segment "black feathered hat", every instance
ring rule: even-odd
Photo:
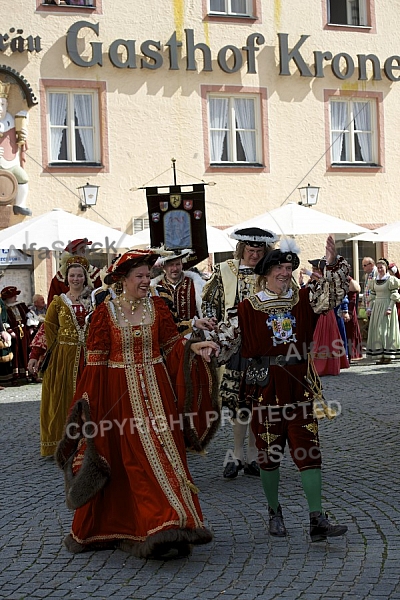
[[[276,234],[269,230],[263,229],[256,227],[250,227],[248,228],[243,228],[234,230],[230,235],[231,238],[240,241],[244,242],[251,246],[257,247],[265,245],[271,245],[277,242],[278,238]]]

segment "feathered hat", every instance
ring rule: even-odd
[[[187,262],[188,258],[194,251],[191,249],[177,249],[169,252],[164,255],[160,256],[156,265],[163,266],[170,261],[178,259],[182,259],[183,263]]]
[[[1,293],[1,297],[3,300],[6,299],[11,298],[20,294],[22,292],[16,288],[18,287],[12,286],[7,286],[2,289]]]
[[[265,245],[269,246],[274,244],[278,240],[278,236],[273,232],[269,230],[263,229],[256,227],[250,227],[248,228],[240,228],[233,231],[230,235],[231,238],[240,241],[245,242],[249,245],[253,247],[259,247]]]
[[[272,267],[284,263],[291,263],[293,271],[299,267],[300,261],[298,254],[300,251],[294,240],[289,238],[281,239],[280,248],[269,251],[257,264],[254,271],[258,275],[265,275],[268,270]]]
[[[117,257],[114,262],[110,265],[104,278],[104,282],[108,285],[115,283],[128,273],[131,269],[139,265],[144,264],[148,265],[150,269],[155,263],[159,256],[160,255],[152,250],[131,249],[124,254]]]

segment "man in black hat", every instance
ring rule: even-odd
[[[239,396],[251,401],[253,405],[251,425],[257,441],[258,459],[261,471],[261,481],[269,504],[269,531],[272,536],[286,536],[286,531],[278,496],[281,459],[287,442],[293,460],[299,470],[310,513],[310,534],[312,542],[342,535],[348,530],[344,525],[332,525],[323,511],[321,499],[321,455],[319,442],[317,417],[333,416],[323,400],[319,379],[316,373],[310,356],[314,331],[319,315],[331,309],[341,301],[348,289],[349,264],[341,257],[336,256],[334,239],[329,235],[326,245],[326,264],[321,278],[313,281],[304,289],[299,289],[291,273],[299,267],[298,250],[291,244],[292,240],[285,240],[280,247],[269,252],[257,264],[255,272],[259,277],[257,283],[258,292],[239,303],[237,312],[241,341],[242,356],[250,360]]]
[[[253,227],[235,230],[230,237],[238,241],[233,259],[217,265],[211,278],[206,284],[203,291],[203,313],[210,317],[215,317],[219,322],[227,320],[227,311],[253,293],[256,277],[254,273],[254,268],[259,261],[278,239],[274,233],[268,230]],[[247,363],[242,357],[239,349],[230,359],[225,367],[220,387],[220,394],[222,401],[222,405],[229,409],[232,419],[234,442],[234,451],[227,453],[224,463],[223,477],[230,479],[236,478],[242,468],[247,475],[260,476],[259,467],[256,460],[257,456],[257,450],[254,436],[248,424],[251,411],[251,403],[247,401],[239,402],[239,385]],[[244,457],[244,443],[248,432],[247,462]]]

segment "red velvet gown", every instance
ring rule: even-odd
[[[339,375],[341,369],[349,368],[349,363],[345,351],[343,343],[337,323],[335,314],[333,308],[325,315],[321,315],[318,321],[314,334],[314,365],[319,376],[332,375]]]
[[[151,309],[151,324],[142,326],[120,326],[115,315],[114,305],[110,302],[102,303],[93,314],[87,343],[87,365],[79,382],[75,399],[86,397],[89,403],[91,421],[99,425],[99,433],[95,438],[96,451],[110,464],[111,476],[105,487],[83,506],[75,511],[71,533],[75,541],[84,545],[123,541],[138,545],[153,536],[172,529],[177,530],[177,536],[182,531],[192,530],[191,544],[206,543],[198,532],[205,531],[200,506],[187,464],[182,422],[178,414],[177,399],[171,381],[177,389],[178,401],[184,386],[181,371],[185,348],[169,310],[161,298],[149,298]],[[203,361],[195,357],[202,377],[206,377]],[[203,391],[208,390],[208,379]]]
[[[362,350],[362,338],[360,328],[358,321],[357,308],[357,299],[358,293],[349,291],[348,293],[350,321],[346,321],[345,324],[346,332],[348,340],[350,359],[358,359],[363,357]]]

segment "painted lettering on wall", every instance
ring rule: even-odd
[[[0,52],[6,52],[8,49],[11,53],[20,52],[18,53],[27,52],[34,52],[39,53],[42,49],[40,36],[35,36],[30,35],[26,37],[22,36],[24,30],[20,29],[10,28],[9,32],[7,33],[0,34]]]

